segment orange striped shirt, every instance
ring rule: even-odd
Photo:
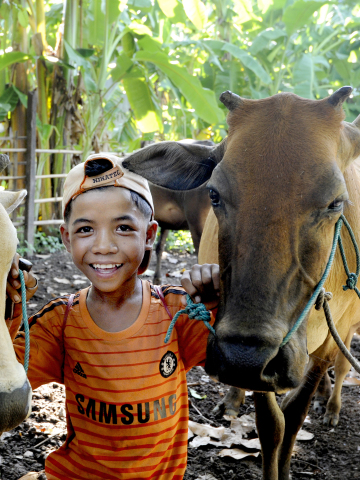
[[[98,327],[91,318],[86,306],[87,289],[81,290],[76,295],[65,325],[64,316],[69,295],[51,301],[37,314],[30,318],[31,346],[28,376],[33,388],[53,381],[66,384],[67,438],[63,445],[47,457],[45,470],[48,480],[103,479],[111,480],[130,479],[179,480],[183,478],[187,457],[188,405],[186,371],[205,360],[208,330],[202,322],[189,320],[186,315],[180,315],[169,342],[164,345],[164,340],[170,321],[169,317],[156,292],[149,283],[143,281],[143,301],[141,311],[136,321],[126,330],[114,333],[106,332]],[[162,290],[167,304],[173,316],[182,307],[180,299],[184,292],[181,287],[163,286]],[[13,342],[19,361],[23,362],[24,350],[24,335],[22,331]],[[15,331],[19,321],[15,319],[10,331]]]

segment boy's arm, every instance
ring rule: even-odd
[[[54,382],[63,383],[63,368],[64,356],[62,323],[66,307],[66,300],[63,305],[53,306],[60,299],[54,299],[35,315],[29,319],[30,331],[30,356],[28,374],[28,378],[33,389],[50,382]],[[13,339],[13,345],[18,361],[22,364],[24,363],[25,347],[25,335],[24,331],[18,332],[22,317],[20,305],[16,305],[14,311],[14,316],[10,329],[10,334]]]

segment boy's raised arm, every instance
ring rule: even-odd
[[[216,264],[208,264],[200,265],[196,264],[189,270],[185,271],[181,279],[181,284],[186,291],[192,298],[195,303],[204,303],[207,309],[212,309],[217,307],[219,300],[219,289],[220,283],[219,266]],[[182,303],[186,306],[186,298],[182,298]]]

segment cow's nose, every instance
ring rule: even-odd
[[[0,391],[0,433],[13,429],[29,416],[31,412],[31,398],[32,390],[27,377],[26,380],[22,387],[17,388],[10,392],[6,391]]]
[[[209,340],[205,369],[208,374],[215,377],[220,381],[224,383],[246,389],[258,391],[276,391],[295,387],[294,382],[288,375],[288,365],[283,353],[279,348],[280,342],[261,342],[256,338],[231,337],[231,339],[221,339],[214,337]],[[279,379],[282,379],[281,383],[286,379],[283,385],[279,386]]]

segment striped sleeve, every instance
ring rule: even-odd
[[[63,320],[68,298],[65,296],[53,300],[46,305],[36,314],[29,318],[30,334],[30,356],[28,373],[28,377],[32,387],[34,389],[42,385],[53,381],[63,383],[63,363],[64,359],[63,336]],[[25,351],[25,332],[19,331],[14,341],[14,346],[15,352],[20,363],[23,363]],[[14,324],[18,323],[18,319],[14,319]]]

